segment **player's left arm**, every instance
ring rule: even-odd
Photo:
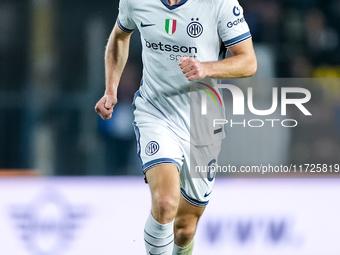
[[[252,39],[249,39],[245,41],[234,46],[229,48],[229,50],[233,56],[229,58],[220,61],[212,62],[200,62],[194,58],[184,57],[180,59],[179,65],[183,72],[190,81],[204,78],[206,77],[223,79],[221,78],[237,78],[248,77],[252,76],[256,73],[257,69],[257,61],[253,46]]]

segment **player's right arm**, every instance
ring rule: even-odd
[[[111,33],[106,47],[105,56],[105,75],[106,79],[104,96],[98,101],[95,107],[95,111],[105,120],[109,120],[112,116],[113,108],[117,102],[117,91],[120,79],[128,58],[130,41],[131,33],[123,32],[119,27],[116,23]]]

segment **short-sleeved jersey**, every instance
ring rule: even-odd
[[[218,61],[222,48],[227,49],[252,37],[243,15],[243,10],[237,0],[182,0],[179,4],[171,6],[164,0],[121,0],[119,9],[118,24],[121,30],[128,32],[138,29],[141,35],[143,68],[143,78],[139,93],[150,102],[162,115],[179,136],[197,145],[209,144],[224,137],[224,132],[214,133],[212,125],[198,125],[200,129],[190,133],[190,97],[193,100],[194,93],[190,93],[190,86],[203,83],[213,87],[215,83],[214,79],[206,78],[199,81],[189,82],[178,65],[179,58],[184,56],[193,57],[201,62]],[[212,118],[224,118],[224,111],[221,107],[208,117]]]

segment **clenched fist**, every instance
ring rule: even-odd
[[[206,77],[206,71],[204,65],[195,58],[185,57],[181,57],[179,63],[180,68],[181,68],[183,73],[187,78],[190,81],[195,80],[202,79]]]
[[[117,102],[117,100],[116,96],[110,95],[104,95],[97,103],[95,107],[95,111],[99,114],[102,119],[107,120],[111,118],[112,117],[113,109]]]

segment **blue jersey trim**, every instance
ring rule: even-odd
[[[117,23],[119,28],[123,31],[127,33],[131,33],[135,30],[133,29],[129,29],[123,26],[120,21],[121,20],[117,19]]]
[[[186,191],[182,188],[181,189],[181,193],[184,198],[190,203],[198,207],[202,207],[207,205],[210,202],[208,201],[202,202],[198,200],[192,198],[187,195]]]
[[[133,111],[135,111],[136,110],[135,101],[137,98],[137,97],[141,97],[140,91],[139,90],[134,94],[134,98],[132,103]]]
[[[175,164],[179,170],[181,169],[181,165],[176,161],[174,159],[168,158],[160,158],[148,162],[142,166],[143,172],[145,174],[147,170],[158,165],[167,164]]]
[[[133,125],[136,137],[137,143],[137,154],[139,158],[141,161],[142,163],[141,154],[140,156],[141,152],[140,138],[140,134],[138,126],[137,127],[136,122],[133,122]],[[141,97],[139,90],[135,93],[132,105],[133,109],[134,112],[136,110],[135,101],[137,97]]]
[[[182,0],[177,4],[170,6],[167,0],[161,0],[162,3],[170,10],[172,10],[177,8],[186,3],[188,0]]]
[[[138,126],[137,128],[136,122],[133,122],[133,125],[136,137],[137,143],[137,154],[138,156],[142,163],[141,154],[140,156],[141,152],[140,138],[140,134]],[[132,105],[133,109],[134,112],[136,110],[135,101],[137,97],[141,97],[139,90],[135,93],[133,101]]]
[[[134,122],[133,125],[136,137],[137,143],[137,154],[139,158],[141,161],[142,163],[141,154],[140,156],[141,152],[140,136],[140,134],[139,129],[136,124],[136,122]]]
[[[249,31],[248,32],[234,38],[230,40],[224,42],[226,48],[227,47],[231,47],[250,38],[251,38],[251,35]]]

